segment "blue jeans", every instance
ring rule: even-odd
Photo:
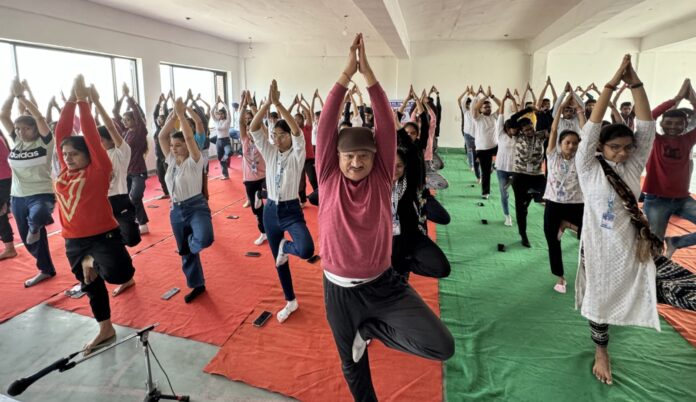
[[[501,202],[504,214],[504,215],[509,216],[509,202],[508,204],[509,194],[508,189],[511,185],[513,176],[513,172],[509,172],[497,170],[497,174],[501,196]]]
[[[477,178],[480,178],[480,169],[478,160],[475,156],[475,139],[471,134],[464,133],[464,136],[467,154],[467,158],[469,166],[473,168]]]
[[[144,225],[148,223],[149,219],[147,215],[143,204],[143,200],[147,175],[145,172],[140,174],[127,174],[127,186],[129,193],[129,197],[135,208],[136,219],[139,225]]]
[[[192,288],[203,286],[205,282],[199,254],[202,250],[210,246],[214,240],[213,228],[211,218],[211,213],[206,200],[202,193],[185,201],[172,203],[170,214],[170,220],[173,232],[182,261],[182,268],[187,280],[187,287]]]
[[[53,223],[52,213],[55,206],[55,194],[37,194],[32,196],[22,197],[11,197],[11,210],[16,222],[20,236],[27,249],[37,261],[36,264],[38,269],[45,274],[55,275],[55,268],[51,258],[45,226],[49,224]],[[26,243],[26,237],[30,231],[34,233],[40,232],[40,239],[35,243],[28,245]]]
[[[290,235],[293,241],[287,241],[284,246],[283,252],[297,256],[303,259],[307,259],[313,256],[314,250],[314,243],[306,224],[302,210],[298,199],[289,201],[277,202],[269,199],[263,209],[263,222],[269,244],[274,260],[276,259],[279,245],[286,230]],[[289,264],[286,263],[276,268],[286,300],[291,302],[295,298]]]
[[[672,215],[676,215],[688,220],[693,223],[696,223],[696,200],[690,197],[678,198],[666,198],[646,193],[643,206],[644,211],[649,222],[651,231],[661,239],[664,239],[666,228]],[[672,237],[672,243],[678,249],[696,245],[696,233],[692,233],[687,235]]]
[[[228,169],[229,165],[229,157],[232,151],[231,146],[230,138],[219,138],[216,142],[216,148],[218,160],[222,169],[222,173],[224,177],[229,177]]]

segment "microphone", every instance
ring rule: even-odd
[[[18,395],[22,393],[32,384],[41,378],[53,371],[59,369],[64,366],[69,362],[70,358],[63,358],[59,360],[39,371],[31,376],[14,381],[8,388],[7,392],[10,396],[14,396]]]

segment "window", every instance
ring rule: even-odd
[[[202,99],[212,105],[218,96],[225,101],[227,100],[226,85],[226,75],[224,72],[165,64],[160,64],[161,91],[166,94],[169,90],[173,91],[175,97],[179,97],[186,98],[188,89],[190,88],[195,98],[199,93]]]
[[[62,106],[61,91],[67,99],[76,74],[83,74],[87,84],[94,84],[99,92],[101,101],[107,110],[111,110],[116,100],[121,93],[121,87],[124,82],[128,84],[131,90],[131,96],[138,100],[138,85],[135,60],[105,55],[83,52],[69,51],[46,47],[5,42],[0,42],[0,60],[14,60],[14,63],[0,63],[0,91],[6,91],[12,78],[17,75],[23,80],[27,80],[38,104],[39,110],[44,113],[51,98],[55,97]],[[1,98],[6,96],[0,93]],[[6,58],[6,54],[11,57]]]

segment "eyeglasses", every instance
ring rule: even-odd
[[[289,133],[283,132],[279,133],[273,133],[271,134],[272,138],[281,138],[289,135]]]
[[[636,145],[634,144],[629,144],[624,146],[617,144],[605,144],[604,146],[609,148],[612,152],[617,153],[623,150],[628,153],[630,153],[636,150]]]

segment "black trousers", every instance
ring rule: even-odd
[[[66,254],[73,273],[82,285],[82,290],[88,295],[92,312],[96,320],[100,322],[110,319],[110,310],[108,294],[104,281],[114,284],[124,284],[133,278],[135,272],[131,258],[126,249],[120,234],[120,230],[117,228],[108,232],[90,237],[69,239],[65,239],[66,245]],[[94,260],[93,267],[99,276],[89,284],[84,283],[82,260],[90,254]]]
[[[247,199],[249,200],[250,206],[252,213],[256,216],[257,220],[257,226],[260,232],[261,233],[265,233],[265,230],[263,222],[263,212],[264,208],[262,203],[261,208],[255,209],[255,202],[257,192],[260,199],[261,198],[261,194],[265,188],[265,178],[259,180],[253,181],[246,181],[243,183],[245,187]]]
[[[12,178],[0,180],[0,240],[4,243],[10,243],[14,241],[12,228],[9,222],[10,204],[9,205],[10,199],[11,186]]]
[[[552,273],[557,276],[564,276],[564,269],[562,259],[561,242],[558,238],[558,232],[562,221],[566,221],[578,227],[578,236],[581,234],[584,204],[565,204],[548,201],[547,200],[544,213],[544,231],[548,246],[549,260]]]
[[[484,150],[476,150],[475,155],[478,160],[480,165],[481,175],[481,179],[482,195],[490,195],[490,182],[492,166],[493,157],[497,154],[498,147],[493,147],[495,148]]]
[[[324,278],[324,294],[327,318],[332,331],[342,364],[343,374],[355,401],[377,401],[377,397],[372,383],[367,349],[358,363],[353,362],[352,345],[358,330],[363,339],[378,339],[391,348],[433,360],[446,360],[454,354],[454,340],[449,330],[410,286],[390,268],[379,277],[368,283],[349,288],[338,286]]]
[[[138,224],[135,217],[135,208],[131,202],[128,194],[120,194],[118,195],[110,196],[109,201],[111,205],[114,217],[115,217],[119,225],[120,233],[125,245],[129,247],[132,247],[140,243],[141,237]]]
[[[543,195],[545,190],[546,180],[543,175],[531,175],[519,173],[513,175],[512,185],[515,197],[516,220],[517,220],[518,231],[521,236],[526,237],[528,207],[534,196],[530,191]]]
[[[406,276],[411,272],[423,276],[435,278],[443,278],[449,276],[451,269],[450,263],[441,249],[427,236],[419,232],[409,234],[402,234],[393,238],[392,258],[391,261],[395,271]]]
[[[305,203],[307,201],[306,184],[306,178],[308,178],[313,189],[315,192],[318,188],[318,184],[316,171],[315,166],[315,159],[306,159],[302,173],[299,186],[299,196],[301,203]]]
[[[169,193],[165,179],[166,170],[168,166],[164,158],[156,158],[156,173],[164,195],[169,195]]]

